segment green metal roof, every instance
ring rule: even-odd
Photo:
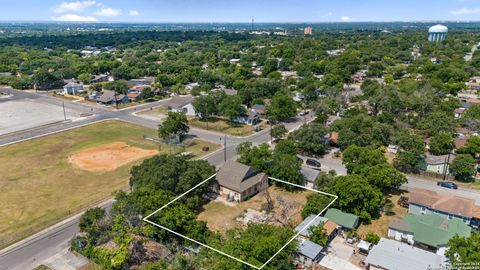
[[[339,225],[343,227],[348,229],[352,229],[356,227],[358,225],[358,221],[359,217],[355,215],[348,213],[346,213],[334,208],[329,208],[324,216],[325,217]]]
[[[414,241],[435,247],[445,246],[451,238],[457,234],[460,236],[470,236],[471,232],[471,228],[460,219],[449,219],[436,214],[416,216],[418,215],[407,214],[404,218],[404,220],[408,225],[407,230],[414,234]]]

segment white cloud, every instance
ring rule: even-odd
[[[52,20],[59,21],[69,21],[88,22],[94,22],[98,20],[95,17],[91,16],[85,16],[74,14],[64,14],[56,17],[51,17]]]
[[[88,0],[90,1],[85,1],[67,2],[63,2],[61,3],[57,6],[52,9],[56,13],[77,12],[81,12],[88,8],[93,6],[97,4],[97,2],[96,1],[92,1]]]
[[[344,22],[350,21],[354,20],[353,19],[347,16],[344,16],[340,17],[340,20]]]
[[[118,16],[122,14],[122,11],[119,9],[107,8],[103,8],[94,13],[98,16],[109,17],[113,17]]]
[[[451,14],[456,15],[463,15],[476,14],[480,13],[480,8],[460,8],[462,9],[452,10],[450,12]]]
[[[130,16],[139,16],[140,15],[139,11],[135,10],[130,10],[129,13]]]

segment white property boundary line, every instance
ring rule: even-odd
[[[171,201],[160,208],[156,210],[144,218],[142,220],[146,222],[165,230],[176,235],[193,242],[199,245],[209,249],[242,263],[258,270],[262,269],[282,251],[293,241],[307,228],[327,209],[338,199],[338,196],[292,183],[271,177],[267,178],[272,180],[297,187],[317,193],[335,198],[303,228],[295,235],[279,250],[269,259],[260,267],[251,264],[226,253],[195,240],[174,231],[161,225],[151,221],[147,219],[170,205],[192,191],[210,180],[218,174],[214,174],[184,193],[180,195]]]

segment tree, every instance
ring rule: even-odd
[[[454,148],[455,146],[453,141],[453,137],[450,133],[444,132],[442,131],[437,134],[431,138],[429,145],[430,147],[429,151],[433,154],[436,155],[442,155],[450,153]]]
[[[375,245],[380,241],[380,237],[376,234],[372,232],[368,232],[364,238],[364,240]]]
[[[78,76],[78,80],[85,84],[89,84],[91,82],[92,76],[91,74],[87,73],[83,73]]]
[[[457,122],[453,115],[442,111],[434,111],[418,122],[418,128],[423,129],[428,136],[433,136],[443,131],[453,134],[455,131],[457,126]]]
[[[302,185],[304,181],[303,175],[300,172],[301,164],[297,157],[289,154],[280,154],[282,153],[273,155],[273,161],[271,165],[268,170],[269,173],[272,177],[298,185]],[[288,190],[293,190],[295,189],[292,185],[275,182],[277,184],[283,187]]]
[[[33,81],[37,89],[42,90],[48,90],[52,89],[61,88],[64,84],[63,80],[61,78],[50,72],[42,69],[34,74],[33,79]]]
[[[208,118],[212,115],[217,113],[217,107],[214,98],[210,95],[206,95],[196,98],[192,103],[193,107],[194,107],[196,112],[200,114],[202,120],[208,120]]]
[[[266,113],[270,120],[281,121],[292,117],[296,115],[297,110],[295,102],[292,98],[283,92],[279,92],[272,98],[271,103],[266,109]]]
[[[473,157],[478,157],[476,156],[480,155],[480,136],[473,136],[469,138],[464,146],[456,151],[456,153],[465,154],[469,154]]]
[[[142,100],[148,100],[154,97],[155,95],[155,94],[150,87],[145,88],[143,91],[142,90],[139,96]]]
[[[383,152],[378,149],[371,147],[364,147],[352,145],[343,151],[343,163],[346,167],[348,173],[357,173],[361,171],[366,167],[369,167],[381,164],[386,164],[386,159]]]
[[[274,139],[277,140],[283,137],[288,131],[285,126],[286,125],[280,124],[273,126],[272,131],[271,129],[271,134]]]
[[[84,232],[88,234],[91,238],[96,240],[101,234],[101,226],[100,221],[105,215],[105,210],[101,208],[97,207],[96,208],[92,208],[87,210],[81,217],[79,221],[79,228],[81,232]]]
[[[308,154],[321,155],[325,153],[327,147],[328,139],[326,138],[327,132],[326,128],[322,124],[316,123],[311,123],[306,125],[301,126],[298,130],[294,131],[290,136],[297,144],[300,150]]]
[[[274,151],[274,155],[283,154],[291,155],[294,156],[297,154],[298,150],[298,148],[295,142],[289,139],[285,140],[281,140],[275,147]]]
[[[307,195],[307,201],[305,205],[302,210],[301,215],[303,219],[304,219],[311,215],[317,215],[323,210],[332,202],[333,198],[322,194],[309,194],[311,195]]]
[[[103,86],[105,89],[115,91],[122,94],[127,94],[129,87],[128,82],[124,80],[115,80],[117,81],[108,82],[104,83]]]
[[[379,208],[383,201],[383,196],[381,192],[375,188],[371,186],[365,178],[359,175],[349,175],[347,176],[341,176],[334,179],[328,186],[328,192],[329,192],[338,196],[338,198],[334,205],[344,211],[352,213],[359,216],[363,222],[369,223],[371,219],[378,216],[379,212]]]
[[[394,167],[403,172],[408,173],[419,173],[424,159],[423,150],[422,152],[415,150],[409,150],[405,151],[400,151],[396,156],[394,160]]]
[[[407,182],[407,177],[388,164],[386,163],[384,164],[379,164],[372,166],[366,166],[361,169],[358,173],[364,177],[371,185],[376,187],[381,190],[385,193],[388,193],[397,189],[403,184]]]
[[[258,224],[250,223],[246,229],[234,229],[226,232],[225,237],[220,237],[210,238],[208,244],[214,248],[221,250],[226,253],[239,258],[251,264],[259,267],[272,257],[276,251],[281,249],[283,245],[289,241],[295,234],[291,228],[264,224]],[[201,269],[224,270],[222,269],[241,270],[246,269],[245,265],[215,252],[207,250],[206,258],[209,258]],[[297,251],[297,245],[295,240],[288,245],[264,268],[268,270],[281,269],[291,269],[292,261],[292,254]]]
[[[173,138],[177,138],[181,141],[189,131],[188,120],[184,113],[176,112],[169,112],[167,117],[162,124],[159,125],[159,137],[165,140],[170,140]]]
[[[238,96],[226,96],[221,102],[218,106],[218,110],[220,114],[231,119],[238,117],[244,114],[245,114],[246,110],[244,106],[242,105],[241,98]]]
[[[324,171],[320,172],[316,179],[315,180],[315,187],[318,188],[323,188],[329,185],[329,184],[336,176],[336,172],[335,170],[331,170],[327,172]]]
[[[450,172],[454,174],[456,180],[458,180],[464,182],[469,182],[473,180],[473,176],[475,175],[476,171],[476,160],[470,155],[465,154],[461,154],[456,156],[456,157],[452,162],[452,163],[449,167]]]
[[[324,247],[327,245],[328,237],[327,239],[326,229],[323,227],[324,223],[322,222],[315,226],[311,226],[308,228],[309,234],[310,232],[309,240],[323,247]]]
[[[269,167],[272,162],[272,152],[269,145],[265,143],[258,146],[253,146],[250,141],[246,141],[237,146],[236,151],[239,156],[238,161],[241,163],[251,166],[258,171],[267,172]]]
[[[468,237],[461,237],[457,235],[450,239],[447,245],[449,248],[446,253],[446,255],[454,266],[456,262],[457,263],[467,264],[470,263],[478,263],[480,260],[480,233],[477,232]]]

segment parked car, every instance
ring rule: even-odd
[[[307,165],[312,167],[319,168],[321,167],[321,163],[318,161],[314,159],[307,159],[306,162]]]
[[[299,116],[304,116],[309,114],[309,111],[307,110],[302,110],[299,114]]]
[[[437,186],[439,186],[452,189],[458,189],[458,187],[455,183],[448,181],[439,181],[441,182],[437,182]]]

